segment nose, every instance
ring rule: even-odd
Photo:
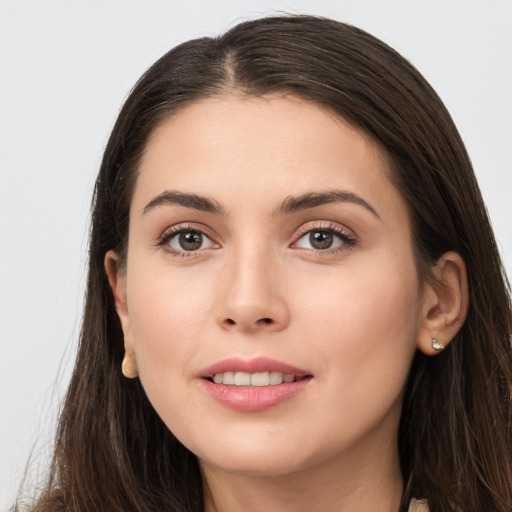
[[[270,258],[260,254],[253,254],[247,258],[241,255],[226,262],[228,269],[224,274],[217,314],[218,321],[222,328],[226,330],[248,332],[275,332],[286,328],[289,322],[289,310],[286,298],[286,287],[284,283],[283,273],[278,264]]]

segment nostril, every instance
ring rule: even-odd
[[[266,317],[257,320],[252,324],[249,322],[246,326],[254,326],[252,327],[267,325],[273,325],[276,323],[275,322],[272,318]],[[225,318],[223,322],[225,326],[238,326],[242,327],[246,325],[245,323],[243,320],[239,322],[236,321],[231,318]]]

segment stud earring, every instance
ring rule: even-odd
[[[443,350],[444,350],[445,346],[439,342],[436,338],[432,338],[432,346],[435,351],[440,352]]]
[[[129,355],[126,351],[122,363],[122,371],[123,375],[127,378],[132,379],[138,376],[138,371],[134,352]]]

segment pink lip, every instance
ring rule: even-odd
[[[260,357],[249,360],[245,360],[237,357],[224,360],[214,364],[208,367],[201,372],[200,377],[208,378],[218,373],[233,372],[238,372],[255,373],[267,371],[272,371],[301,376],[311,375],[311,372],[290,365],[280,361],[264,357]]]
[[[201,383],[206,392],[215,400],[222,405],[233,410],[247,412],[256,412],[270,409],[294,397],[304,390],[312,378],[311,373],[285,363],[271,359],[262,357],[250,360],[245,360],[238,358],[233,358],[221,361],[205,369],[201,374]],[[214,383],[210,378],[217,373],[224,373],[229,371],[234,372],[256,373],[267,371],[273,371],[305,377],[294,382],[262,387],[256,387],[232,386]]]

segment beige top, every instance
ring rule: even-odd
[[[409,511],[410,512],[429,512],[428,506],[426,500],[420,500],[412,499],[410,504]]]

